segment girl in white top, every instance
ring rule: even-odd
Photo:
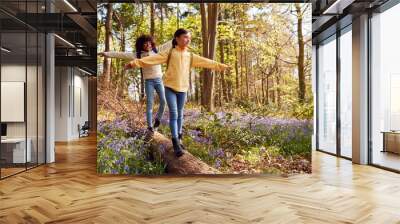
[[[163,115],[165,107],[165,92],[163,83],[162,79],[163,73],[162,75],[161,65],[155,65],[140,69],[145,82],[146,106],[146,116],[148,129],[152,134],[154,130],[160,125],[160,121]],[[103,52],[99,53],[100,56],[125,59],[132,60],[154,55],[160,52],[166,51],[172,48],[172,41],[169,41],[157,48],[154,41],[153,37],[149,35],[141,35],[136,41],[135,48],[136,46],[136,53],[122,52]],[[152,110],[154,102],[154,90],[156,91],[159,97],[160,104],[158,110],[158,112],[153,126],[152,119]]]

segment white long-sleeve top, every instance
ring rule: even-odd
[[[151,79],[160,78],[163,76],[162,72],[161,65],[153,65],[155,66],[151,66],[143,68],[142,69],[144,79]],[[128,60],[132,60],[137,58],[135,52],[120,52],[111,51],[107,52],[104,52],[104,55],[107,57],[124,59]],[[172,40],[169,41],[157,47],[158,53],[166,51],[165,52],[169,51],[172,47]],[[142,51],[141,54],[141,58],[158,54],[151,50],[150,52]]]

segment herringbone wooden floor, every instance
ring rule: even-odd
[[[0,223],[153,223],[302,223],[400,223],[400,175],[368,166],[353,165],[348,161],[317,152],[313,154],[313,175],[299,175],[287,178],[274,176],[252,177],[186,177],[182,178],[170,177],[157,178],[110,176],[97,176],[95,167],[96,157],[95,138],[87,138],[80,141],[57,145],[57,163],[40,167],[7,179],[0,181]]]

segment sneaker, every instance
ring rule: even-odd
[[[154,123],[154,127],[153,125],[154,129],[155,129],[159,127],[160,125],[160,120],[157,118],[156,118]]]
[[[180,148],[179,140],[175,138],[172,138],[173,147],[174,151],[176,157],[179,157],[183,155],[184,153],[181,147]]]

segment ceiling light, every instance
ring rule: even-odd
[[[63,0],[74,12],[78,12],[78,10],[69,2],[67,1],[69,0]]]
[[[75,45],[74,45],[65,39],[60,36],[56,34],[53,35],[63,42],[73,48],[75,48]]]
[[[2,47],[0,48],[2,52],[3,51],[7,53],[10,53],[12,51],[6,48]]]
[[[87,71],[84,70],[78,67],[78,71],[79,70],[84,73],[88,75],[93,75]]]
[[[324,11],[322,14],[326,15],[327,14],[342,14],[344,9],[346,8],[354,2],[356,0],[337,0],[326,9]]]

